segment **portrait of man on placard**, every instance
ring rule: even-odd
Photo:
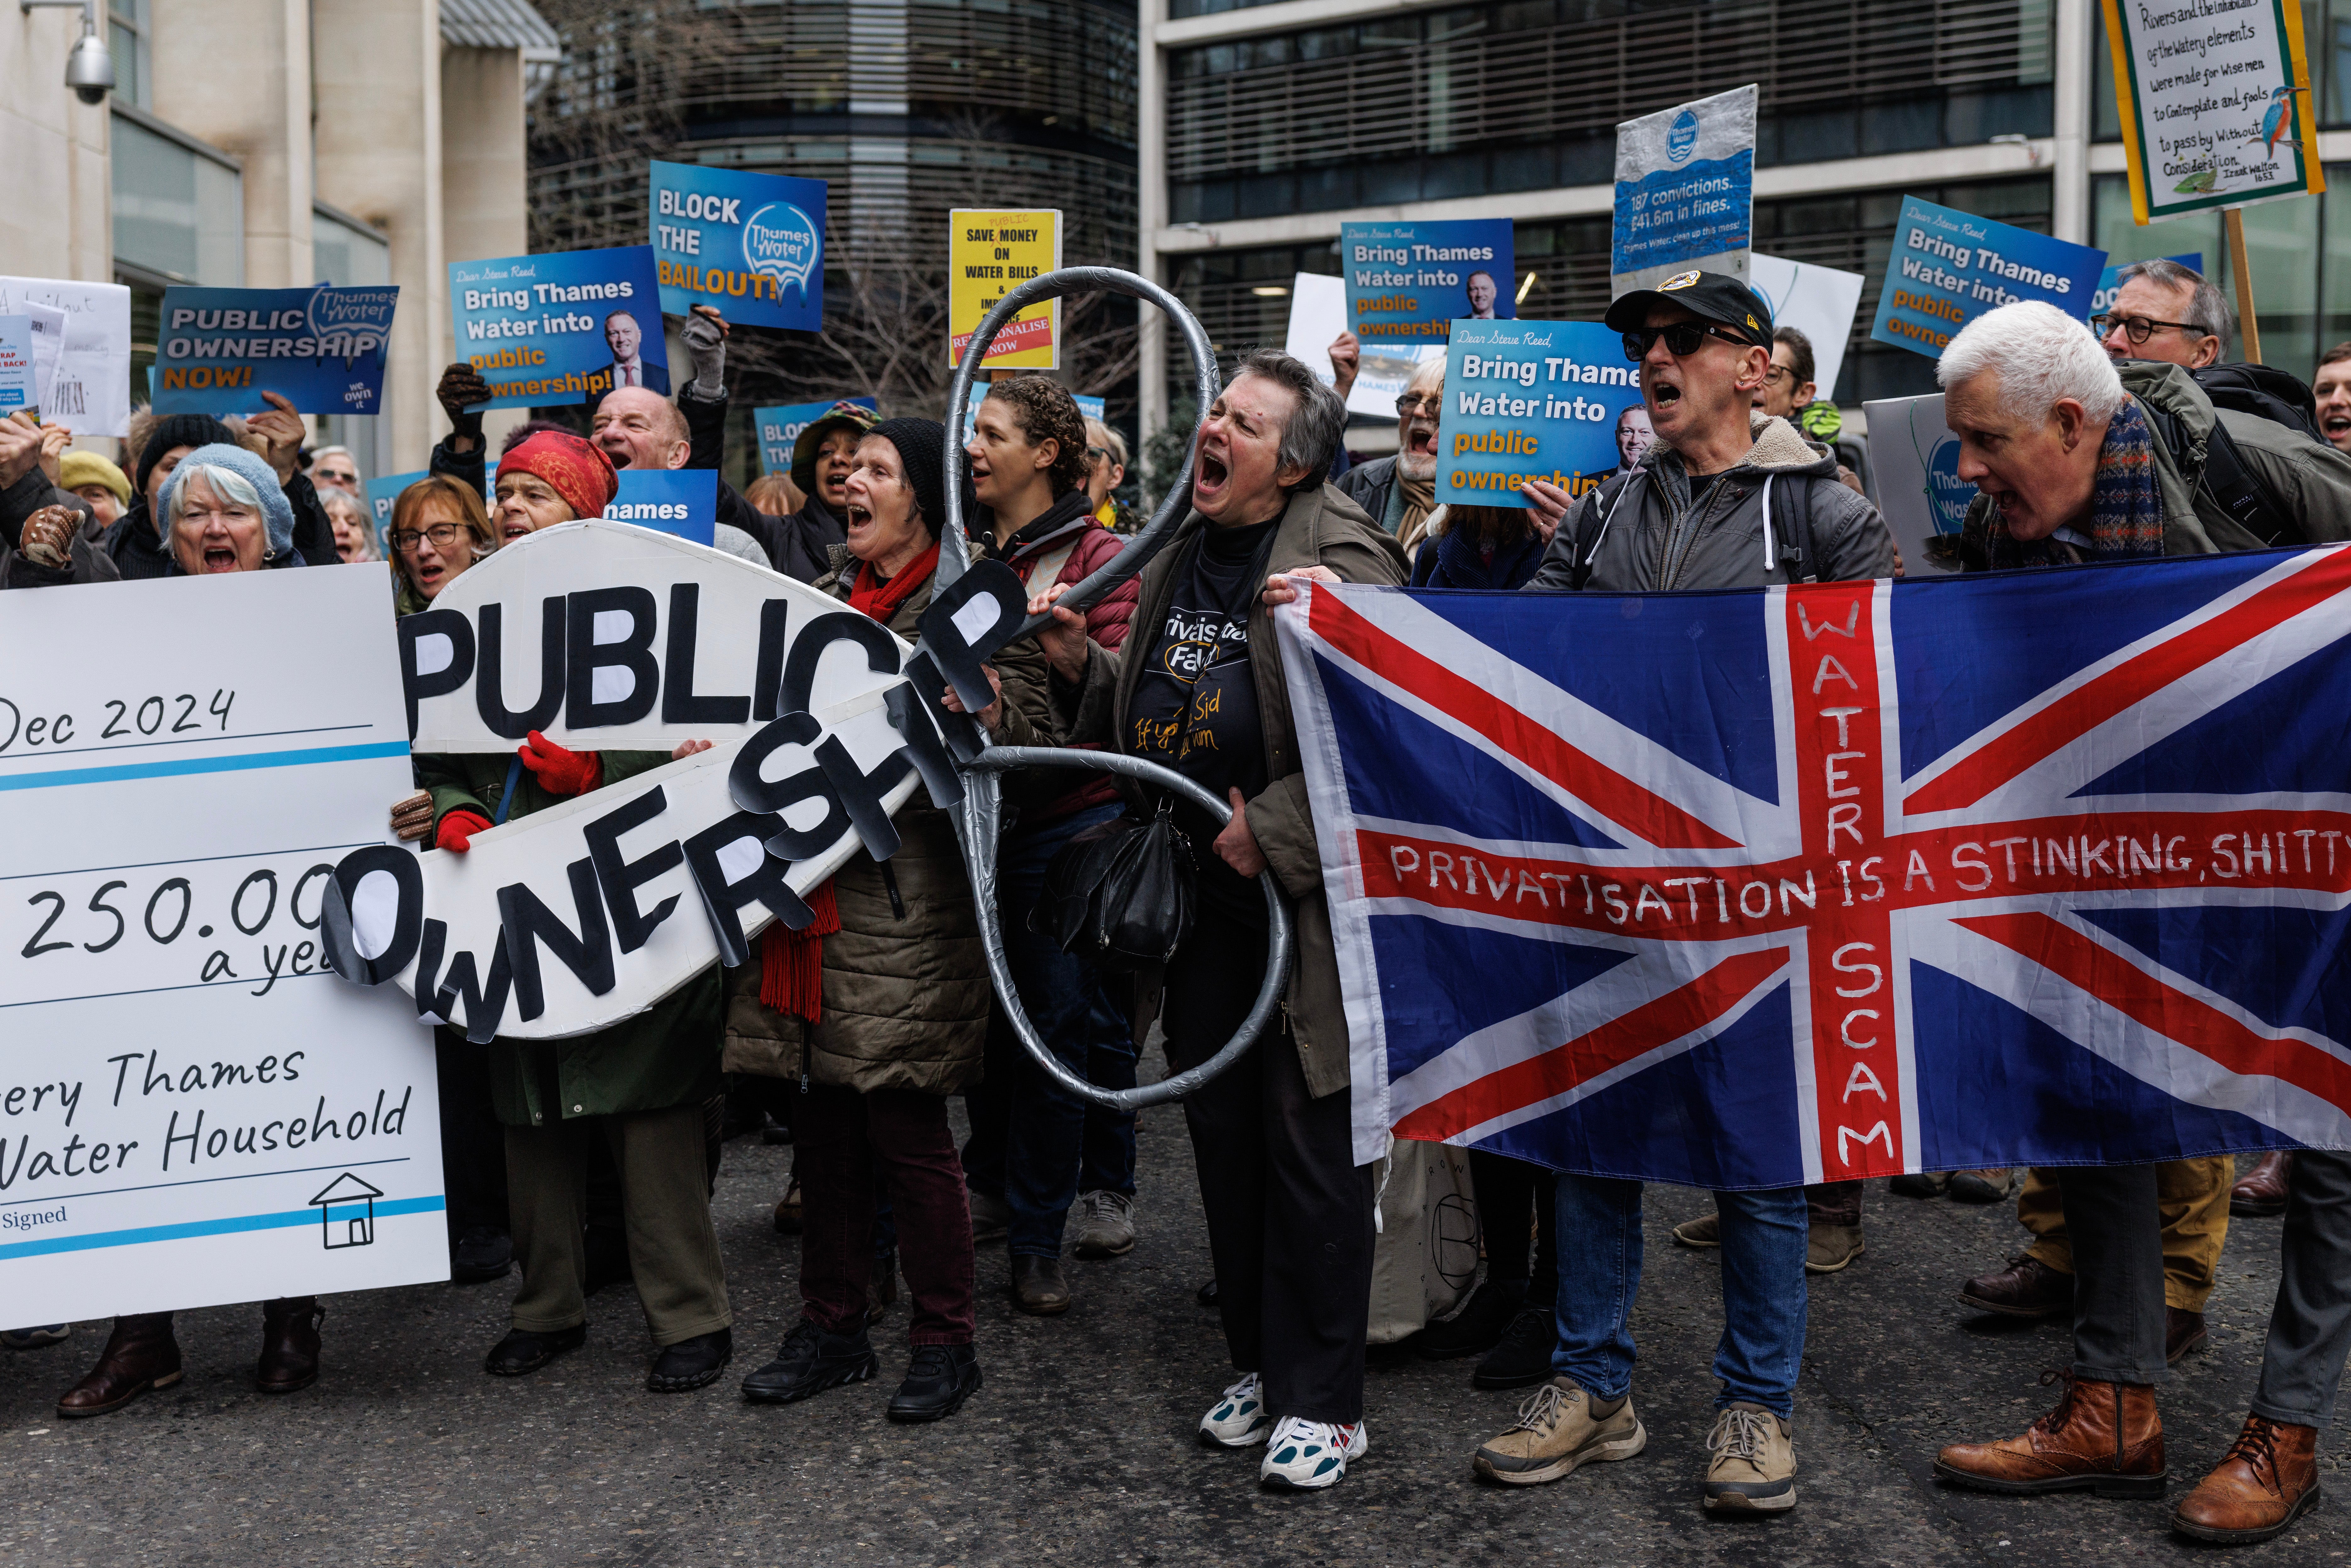
[[[1645,403],[1635,403],[1625,408],[1619,416],[1614,428],[1614,439],[1620,456],[1619,473],[1629,473],[1639,465],[1643,457],[1656,440]]]
[[[1469,306],[1468,319],[1495,319],[1499,288],[1491,273],[1480,270],[1470,273],[1466,282],[1466,290]]]
[[[606,369],[610,389],[627,387],[645,387],[666,395],[669,390],[665,366],[648,363],[642,358],[645,329],[629,310],[618,308],[605,317],[601,329],[613,360]]]

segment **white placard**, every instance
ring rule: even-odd
[[[45,409],[52,392],[64,348],[67,321],[65,312],[28,299],[19,307],[30,322],[34,364],[34,393],[36,409]]]
[[[388,804],[412,788],[389,601],[378,573],[298,570],[37,590],[11,594],[0,624],[0,791],[12,824],[0,847],[0,1297],[10,1322],[44,1322],[445,1279],[447,1254],[432,1040],[396,995],[362,993],[326,971],[319,926],[331,866],[356,845],[384,842]]]
[[[44,421],[67,426],[78,436],[125,434],[130,413],[130,289],[122,285],[0,275],[0,315],[21,313],[26,301],[63,311],[68,319],[63,352],[52,387],[40,408]]]
[[[1862,275],[1752,252],[1748,282],[1771,308],[1775,327],[1792,327],[1803,332],[1813,346],[1818,398],[1832,401],[1865,282]]]
[[[1956,548],[1966,512],[1978,493],[1976,486],[1957,476],[1959,440],[1944,422],[1942,393],[1873,402],[1865,403],[1876,501],[1901,553],[1907,576],[1956,573],[1961,569]]]
[[[1284,351],[1303,361],[1325,385],[1335,385],[1336,374],[1328,356],[1331,345],[1347,327],[1345,281],[1338,276],[1301,273],[1294,275]],[[1444,360],[1445,344],[1386,344],[1387,352],[1376,352],[1367,347],[1361,353],[1358,376],[1345,401],[1349,413],[1394,419],[1395,400],[1404,392],[1419,361]]]

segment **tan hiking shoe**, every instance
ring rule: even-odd
[[[1628,1395],[1613,1414],[1594,1418],[1586,1392],[1566,1376],[1554,1376],[1521,1404],[1515,1424],[1479,1449],[1473,1458],[1473,1471],[1489,1479],[1509,1484],[1538,1484],[1563,1478],[1583,1463],[1629,1458],[1643,1450],[1646,1433],[1636,1416]]]
[[[1673,1228],[1671,1234],[1677,1244],[1693,1249],[1712,1249],[1720,1247],[1720,1223],[1719,1212],[1709,1214],[1686,1221]]]
[[[1858,1226],[1826,1225],[1815,1223],[1809,1228],[1805,1270],[1813,1275],[1839,1272],[1865,1251],[1862,1228]]]
[[[1755,1404],[1738,1402],[1719,1411],[1706,1443],[1712,1458],[1704,1483],[1704,1506],[1708,1511],[1767,1512],[1792,1510],[1797,1500],[1792,1479],[1797,1467],[1792,1446],[1792,1424]]]

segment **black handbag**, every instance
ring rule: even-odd
[[[1092,959],[1108,970],[1123,973],[1166,962],[1189,932],[1196,904],[1196,868],[1188,837],[1172,820],[1173,799],[1165,799],[1148,821],[1127,815],[1077,834],[1055,854],[1045,873],[1043,895],[1030,915],[1030,929],[1053,939],[1065,951]]]

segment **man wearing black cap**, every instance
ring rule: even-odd
[[[1771,362],[1773,327],[1768,307],[1738,279],[1693,269],[1614,300],[1604,319],[1624,335],[1656,439],[1638,465],[1584,497],[1559,528],[1531,589],[1631,592],[1719,589],[1891,575],[1892,540],[1872,503],[1838,482],[1834,459],[1783,420],[1753,410]],[[1518,1423],[1478,1450],[1473,1468],[1489,1479],[1523,1484],[1560,1479],[1585,1462],[1632,1458],[1647,1441],[1629,1396],[1635,1349],[1629,1324],[1641,1278],[1641,1183],[1562,1175],[1557,1194],[1558,1252],[1583,1265],[1561,1270],[1554,1376],[1523,1406]],[[1721,1383],[1702,1500],[1708,1511],[1766,1514],[1793,1508],[1792,1397],[1804,1340],[1808,1229],[1805,1191],[1795,1188],[1716,1193],[1725,1321],[1713,1367]]]

